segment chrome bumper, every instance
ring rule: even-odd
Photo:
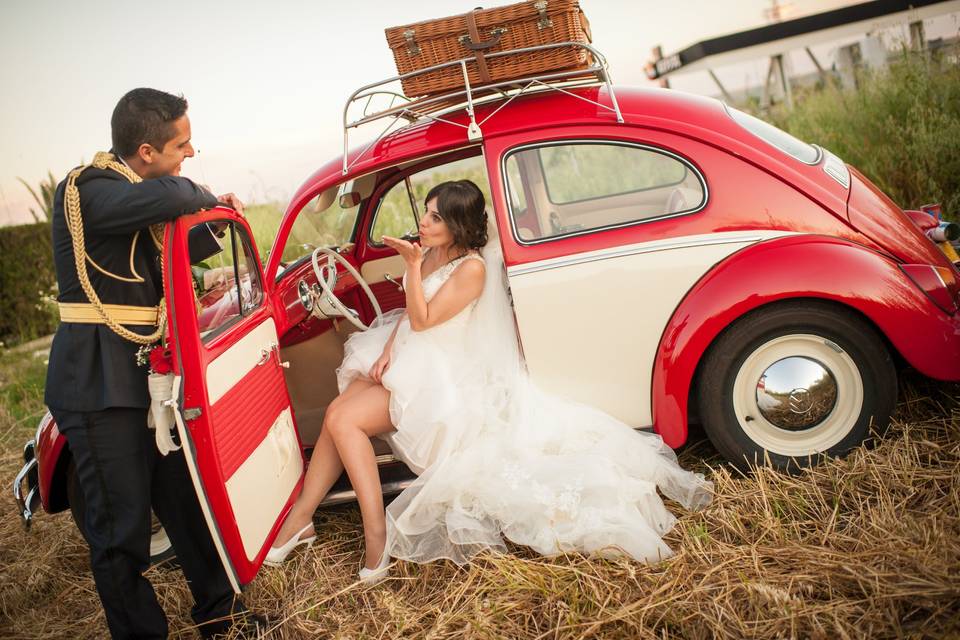
[[[35,455],[35,440],[31,440],[25,445],[23,453],[24,464],[20,471],[17,475],[13,485],[13,493],[25,528],[29,529],[32,521],[33,513],[40,501],[38,474],[38,464]],[[24,483],[26,483],[26,492],[24,495]]]

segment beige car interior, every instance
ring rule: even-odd
[[[291,346],[280,349],[282,358],[291,365],[284,370],[285,378],[302,444],[307,447],[312,447],[318,438],[327,408],[339,392],[335,372],[343,360],[345,340],[357,329],[348,322],[337,322],[332,329]],[[376,174],[370,174],[354,180],[342,186],[329,189],[320,196],[318,208],[322,210],[329,206],[337,196],[341,199],[341,206],[349,207],[370,196],[376,184]],[[404,272],[404,262],[400,256],[396,255],[366,262],[361,269],[361,275],[368,284],[385,280],[385,275],[401,279]],[[378,456],[390,454],[390,450],[387,444],[379,438],[372,438],[375,452]]]
[[[291,401],[302,444],[306,447],[313,447],[319,435],[326,410],[338,393],[336,370],[342,362],[345,342],[351,333],[357,330],[349,322],[336,322],[333,329],[281,350],[282,359],[291,364],[284,372]],[[369,174],[325,191],[317,200],[317,210],[322,211],[339,197],[341,208],[348,208],[372,196],[379,174]],[[390,281],[401,284],[405,271],[404,259],[397,254],[365,262],[360,268],[360,274],[368,284]],[[379,438],[371,438],[378,461],[386,461],[392,458],[389,446]],[[422,157],[409,165],[423,163]],[[477,161],[482,162],[482,156],[476,156]],[[408,165],[400,165],[401,170]]]

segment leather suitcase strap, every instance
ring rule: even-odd
[[[477,9],[465,14],[470,39],[473,44],[478,44],[482,41],[476,21]],[[491,79],[484,55],[479,49],[473,50],[482,83],[490,83]]]

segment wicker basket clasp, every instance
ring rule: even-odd
[[[547,8],[548,4],[547,0],[540,0],[535,2],[533,6],[538,11],[539,19],[537,25],[539,31],[553,26],[553,21],[548,17]]]
[[[414,29],[407,29],[403,32],[404,40],[406,41],[407,49],[407,53],[412,56],[419,55],[421,50],[415,39],[415,35],[416,33]]]

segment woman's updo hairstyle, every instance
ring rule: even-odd
[[[488,243],[486,207],[483,194],[476,184],[469,180],[463,180],[443,182],[433,187],[425,197],[424,204],[437,197],[437,210],[453,236],[453,245],[465,249],[479,249]]]

